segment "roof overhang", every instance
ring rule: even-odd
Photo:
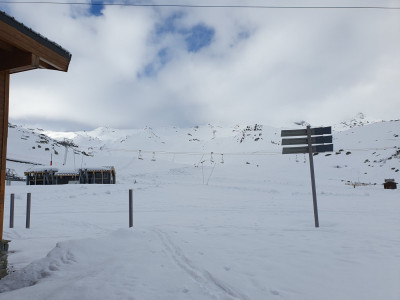
[[[10,74],[39,68],[46,69],[57,70],[67,72],[71,58],[71,54],[53,42],[40,35],[0,10],[0,58],[0,71],[8,71]]]

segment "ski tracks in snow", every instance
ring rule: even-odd
[[[235,300],[248,300],[249,298],[245,295],[237,291],[222,281],[218,279],[209,272],[194,265],[177,245],[175,244],[167,233],[159,229],[152,229],[160,239],[162,243],[165,247],[166,251],[177,266],[189,275],[205,292],[214,299]]]

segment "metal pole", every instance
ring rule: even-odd
[[[11,194],[10,197],[10,222],[9,227],[12,228],[14,227],[14,194]]]
[[[27,193],[27,202],[26,219],[26,228],[29,229],[30,227],[30,221],[31,205],[31,193]]]
[[[129,189],[129,227],[133,227],[133,190],[131,189]]]
[[[318,228],[319,226],[318,214],[317,199],[316,194],[315,177],[314,170],[313,157],[311,139],[311,129],[309,125],[307,127],[307,134],[309,153],[310,169],[311,177],[312,191],[313,201],[314,215],[315,223],[315,227]]]
[[[203,182],[203,186],[204,184],[204,173],[203,166],[203,162],[201,162],[202,168]]]

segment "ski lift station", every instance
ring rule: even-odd
[[[26,185],[50,185],[73,184],[116,184],[116,174],[114,166],[107,166],[105,167],[101,167],[73,169],[51,167],[41,168],[32,168],[25,172],[26,180]]]

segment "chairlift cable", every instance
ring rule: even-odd
[[[158,155],[189,155],[198,156],[202,155],[202,159],[206,155],[210,155],[210,152],[200,152],[178,151],[164,151],[162,150],[158,151],[148,150],[126,149],[114,149],[108,148],[104,150],[118,152],[134,152],[138,153],[138,159],[143,159],[141,154],[152,154],[153,156]],[[230,156],[235,156],[250,155],[254,156],[277,155],[281,155],[283,152],[269,151],[253,151],[251,152],[211,152],[211,158],[213,158],[213,155]],[[396,147],[390,146],[391,147],[369,148],[340,148],[340,150],[336,150],[333,152],[364,151],[384,151],[389,150],[400,149]]]

